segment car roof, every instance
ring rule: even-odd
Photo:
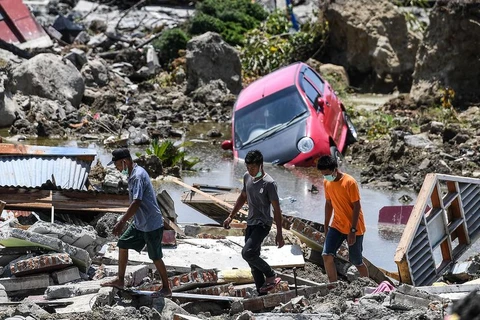
[[[242,90],[237,99],[235,109],[240,109],[267,96],[268,96],[281,90],[294,85],[298,74],[298,70],[305,64],[301,62],[298,62],[279,69],[257,80]]]

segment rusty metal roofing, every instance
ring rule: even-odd
[[[86,190],[85,184],[87,180],[91,165],[96,155],[96,151],[91,149],[66,147],[54,147],[36,146],[5,144],[0,144],[0,186],[31,188],[36,188],[49,185],[53,188],[71,189],[78,190]]]

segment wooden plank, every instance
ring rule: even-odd
[[[394,260],[397,265],[401,282],[409,284],[413,283],[411,277],[409,263],[406,256],[417,230],[419,225],[425,214],[425,209],[436,184],[437,179],[435,174],[427,174],[425,178],[421,189],[418,195],[416,202],[398,245],[395,253]]]
[[[319,286],[323,284],[321,283],[319,283],[302,278],[297,276],[296,278],[296,282],[298,286],[302,285],[309,286]],[[276,271],[276,273],[282,280],[286,281],[290,284],[295,284],[295,278],[293,274],[287,274]]]
[[[6,202],[1,200],[0,201],[0,215],[1,213],[4,209],[6,205]]]
[[[220,200],[214,196],[208,193],[204,192],[185,183],[179,179],[178,178],[169,176],[166,180],[167,181],[172,181],[179,185],[184,187],[199,194],[221,206],[224,207],[229,210],[233,210],[234,205],[222,200]],[[241,209],[240,211],[239,209],[239,214],[246,216],[248,216],[247,212]]]
[[[104,212],[125,213],[129,205],[128,194],[111,194],[95,192],[60,190],[25,189],[21,188],[0,188],[0,197],[9,200],[4,208],[14,210],[51,210],[52,204],[55,208],[55,210],[73,212]]]
[[[165,229],[173,230],[177,232],[179,234],[184,236],[185,235],[183,230],[175,223],[168,218],[165,218],[164,216],[164,221]]]
[[[480,284],[456,284],[454,285],[428,286],[424,286],[416,287],[417,289],[425,291],[431,294],[435,294],[456,293],[469,293],[473,291],[473,290],[477,290],[480,289]]]
[[[216,301],[231,302],[238,301],[245,299],[241,297],[221,296],[209,295],[198,294],[194,294],[179,292],[175,292],[171,294],[173,298],[174,298],[186,300],[195,300]]]

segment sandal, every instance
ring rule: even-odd
[[[281,279],[282,278],[276,277],[273,282],[265,282],[264,284],[259,290],[260,293],[267,293],[267,292],[272,290],[280,283]]]

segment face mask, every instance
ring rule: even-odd
[[[329,175],[324,175],[324,179],[330,182],[334,181],[336,178],[336,173],[334,176],[333,173]]]
[[[254,176],[252,176],[252,178],[257,179],[262,177],[262,166],[260,166],[259,169],[258,173]]]
[[[123,161],[123,171],[122,169],[121,174],[125,176],[126,177],[128,177],[128,170],[125,166],[125,164]]]

